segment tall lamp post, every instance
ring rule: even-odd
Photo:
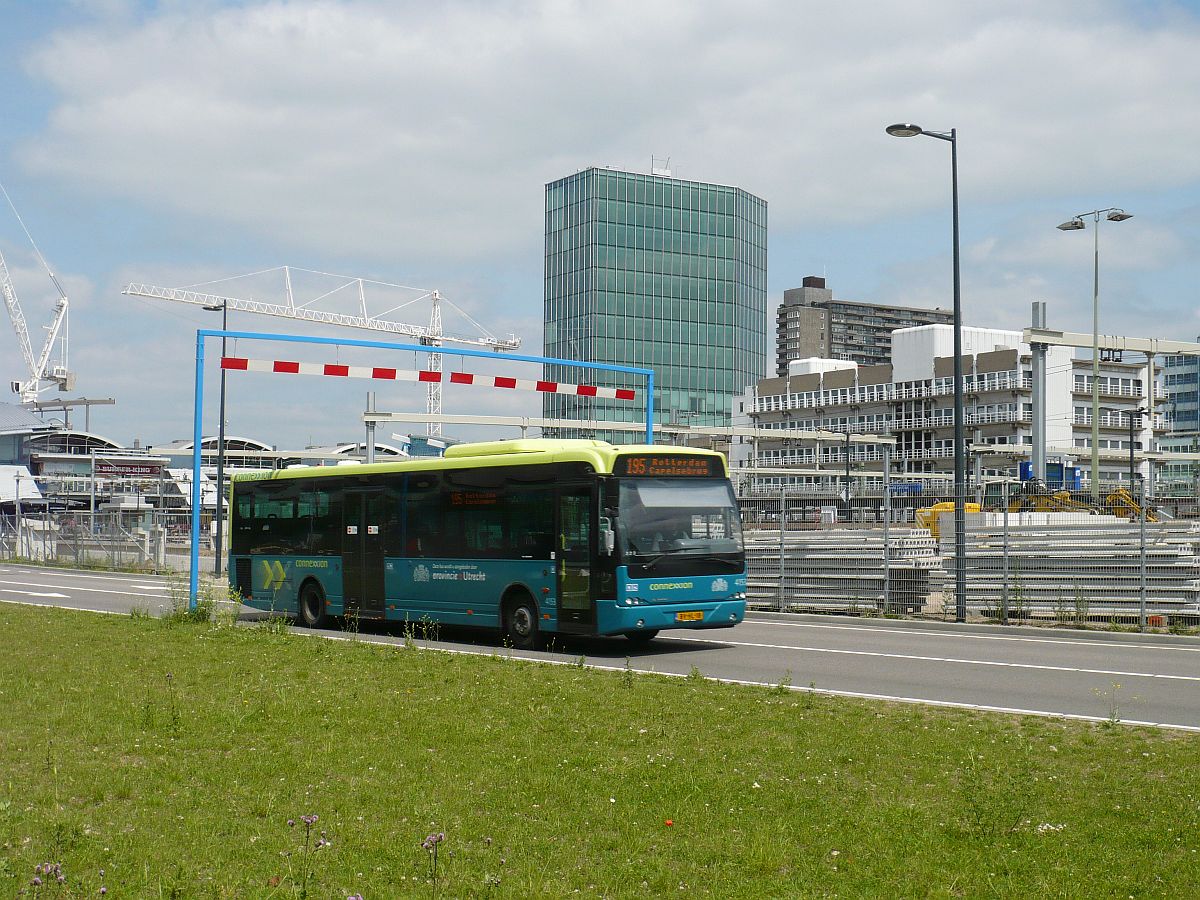
[[[1098,503],[1100,494],[1099,441],[1099,341],[1098,296],[1099,222],[1102,215],[1109,221],[1118,222],[1132,218],[1132,215],[1119,208],[1106,208],[1083,213],[1055,227],[1063,231],[1083,230],[1086,226],[1084,217],[1092,217],[1094,224],[1093,317],[1092,404],[1091,463],[1090,481],[1093,501]]]
[[[219,419],[217,457],[217,483],[215,553],[214,574],[219,577],[222,572],[224,511],[224,490],[223,485],[225,437],[226,371],[222,367],[220,375]],[[222,332],[227,331],[227,300],[223,299],[221,305],[207,305],[202,308],[211,311],[222,311]],[[221,353],[223,359],[226,354],[226,339],[224,334],[221,339]],[[197,515],[199,511],[193,510],[193,515]]]
[[[960,276],[960,255],[959,214],[956,129],[945,132],[930,131],[909,122],[889,125],[886,130],[889,135],[904,138],[926,136],[949,142],[951,147],[953,274],[953,332],[954,432],[953,443],[955,495],[954,499],[955,547],[955,617],[958,622],[966,621],[965,532],[965,515],[966,467],[964,437],[964,410],[961,338],[962,326]]]
[[[1140,430],[1142,416],[1147,414],[1148,410],[1142,406],[1129,411],[1128,415],[1129,423],[1129,469],[1130,491],[1134,491],[1134,486],[1136,470],[1135,465],[1135,455],[1136,429]]]

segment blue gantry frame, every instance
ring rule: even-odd
[[[428,353],[437,352],[445,355],[568,366],[646,376],[646,442],[653,445],[654,371],[650,369],[490,351],[439,347],[426,345],[234,331],[199,329],[197,333],[195,383],[192,474],[192,522],[189,591],[189,606],[193,611],[198,605],[198,578],[201,498],[200,483],[205,345],[208,338],[229,338],[271,342],[358,347]]]

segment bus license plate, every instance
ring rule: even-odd
[[[685,611],[676,613],[676,621],[702,621],[704,615],[702,611]]]

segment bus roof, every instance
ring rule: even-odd
[[[612,473],[615,461],[621,456],[646,454],[715,457],[721,459],[723,471],[728,471],[723,455],[715,451],[699,448],[658,445],[613,445],[600,440],[535,438],[501,441],[457,444],[447,448],[444,457],[407,458],[401,461],[330,466],[308,466],[233,475],[233,481],[254,481],[407,472],[453,470],[518,465],[533,465],[566,462],[584,462],[601,474]]]

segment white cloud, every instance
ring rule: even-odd
[[[235,4],[170,0],[149,10],[121,0],[79,1],[81,25],[52,34],[25,59],[35,87],[50,86],[53,99],[39,134],[23,128],[15,157],[41,183],[105,210],[91,228],[132,221],[130,246],[112,241],[103,264],[75,266],[65,282],[73,303],[72,360],[85,393],[119,397],[123,434],[159,441],[188,435],[194,329],[217,324],[211,313],[119,296],[124,281],[193,285],[252,267],[222,261],[231,246],[266,266],[288,261],[339,268],[345,259],[362,274],[435,286],[489,328],[523,336],[525,353],[540,354],[542,184],[594,163],[648,170],[651,155],[670,156],[677,176],[742,185],[770,201],[773,284],[830,254],[835,295],[915,305],[950,305],[948,144],[928,139],[895,140],[882,131],[893,120],[958,128],[964,237],[963,298],[968,323],[1020,328],[1028,321],[1030,300],[1048,300],[1052,327],[1090,328],[1090,234],[1061,234],[1052,227],[1078,210],[1124,202],[1138,217],[1101,232],[1104,328],[1137,334],[1199,330],[1190,298],[1200,175],[1200,29],[1196,15],[1168,6],[1022,0],[988,7],[945,0],[894,4],[545,2],[482,3],[282,2]],[[236,430],[282,443],[354,439],[367,387],[337,392],[281,384],[237,401]],[[448,394],[462,411],[539,414],[537,398]],[[36,265],[16,255],[27,316],[53,307]],[[237,318],[238,328],[299,331],[280,320]],[[1169,198],[1170,212],[1149,208],[1147,197]],[[423,409],[420,391],[395,399]],[[421,324],[428,308],[396,317]]]
[[[274,235],[285,245],[374,258],[487,259],[533,245],[540,228],[540,184],[594,162],[646,168],[651,154],[672,155],[683,176],[741,184],[771,200],[773,223],[784,227],[814,218],[840,223],[943,201],[947,148],[922,139],[901,143],[884,135],[882,126],[899,118],[960,129],[963,187],[977,202],[1022,193],[1074,194],[1101,184],[1116,191],[1196,181],[1200,162],[1191,149],[1200,139],[1200,36],[1194,19],[1134,21],[1121,4],[1015,3],[991,9],[941,0],[922,4],[857,5],[640,3],[392,4],[311,2],[260,4],[219,9],[178,4],[137,23],[85,27],[56,35],[29,63],[60,95],[45,132],[23,149],[26,166],[156,208]]]

